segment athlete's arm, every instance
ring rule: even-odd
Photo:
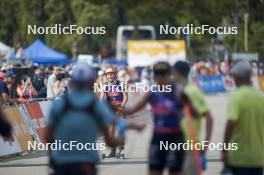
[[[233,133],[234,129],[236,125],[235,121],[232,120],[228,120],[226,126],[224,135],[224,139],[223,143],[226,144],[228,144],[229,143]],[[229,163],[227,161],[227,150],[223,149],[222,152],[222,160],[225,164]]]
[[[209,111],[204,114],[204,115],[206,119],[206,132],[205,141],[209,142],[211,139],[213,124],[213,119],[211,114]],[[207,147],[206,149],[203,151],[207,151]]]
[[[99,93],[100,93],[99,99],[102,100],[104,99],[105,95],[104,87],[105,89],[104,84],[101,84]]]
[[[144,95],[143,98],[140,99],[134,106],[127,108],[123,110],[123,113],[129,115],[134,113],[144,108],[148,101],[148,99],[150,95],[150,93],[148,93]]]
[[[122,88],[123,96],[123,101],[121,105],[121,106],[125,106],[126,102],[127,104],[128,98],[128,92],[126,90],[126,86],[123,82],[122,84],[123,84]]]

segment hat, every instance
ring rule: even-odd
[[[7,71],[4,75],[4,77],[15,77],[16,76],[13,71]]]
[[[84,63],[78,63],[74,65],[72,69],[71,76],[73,82],[84,83],[95,80],[96,78],[96,73],[94,71],[88,64]]]
[[[236,63],[231,69],[231,75],[243,78],[247,78],[251,77],[252,72],[250,63],[247,61],[240,61]]]
[[[116,67],[114,65],[110,65],[109,67],[105,69],[105,74],[114,73],[116,73]]]

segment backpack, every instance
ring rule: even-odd
[[[56,119],[54,124],[55,128],[60,122],[65,114],[69,111],[85,111],[86,113],[91,115],[95,120],[98,126],[99,126],[102,130],[103,126],[101,119],[97,116],[97,111],[95,109],[97,102],[97,100],[95,96],[92,97],[92,101],[85,107],[73,107],[69,99],[69,94],[67,93],[61,97],[64,101],[64,105],[61,109],[61,110],[56,113],[57,119]]]

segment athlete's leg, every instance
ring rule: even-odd
[[[149,173],[149,175],[162,175],[162,172],[157,171],[153,170],[152,169]]]

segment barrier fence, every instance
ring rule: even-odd
[[[40,142],[44,142],[44,135],[47,124],[47,117],[52,101],[36,101],[29,103],[19,106],[8,107],[2,110],[5,116],[12,126],[13,130],[11,138],[5,138],[0,136],[0,156],[5,156],[11,154],[20,153],[24,151],[28,151],[28,144],[29,142],[33,143],[34,140],[39,143]]]
[[[207,94],[218,93],[235,90],[236,88],[233,78],[229,76],[215,75],[217,76],[200,76],[196,77],[194,81],[199,87],[203,92]],[[255,88],[259,90],[264,91],[264,76],[253,76],[251,79],[252,82]]]

